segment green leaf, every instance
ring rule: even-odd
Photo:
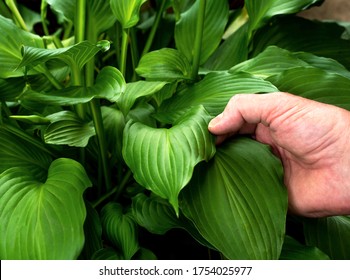
[[[41,179],[46,177],[47,170],[52,160],[51,154],[49,152],[40,142],[18,129],[7,126],[0,126],[0,173],[12,167],[17,167],[26,170],[31,170],[33,175],[38,179]]]
[[[137,236],[137,226],[130,213],[123,214],[123,209],[121,205],[117,203],[108,203],[101,211],[101,216],[102,226],[105,233],[108,238],[113,244],[115,246],[123,252],[124,258],[130,260],[133,256],[139,249],[138,241]]]
[[[56,49],[51,49],[39,48],[28,46],[24,46],[22,49],[23,57],[21,62],[18,66],[18,68],[29,66],[33,67],[37,65],[53,59],[58,59],[62,61],[68,65],[73,68],[76,64],[79,69],[80,69],[100,51],[107,51],[110,46],[110,41],[103,40],[95,44],[85,41],[79,43],[68,47]]]
[[[199,164],[196,168],[191,181],[182,193],[180,206],[185,215],[194,223],[201,235],[228,259],[279,259],[284,237],[287,208],[287,194],[283,182],[283,175],[281,163],[273,156],[268,147],[250,139],[240,138],[226,143],[218,149],[214,158],[208,163]]]
[[[245,24],[234,33],[228,38],[217,48],[213,54],[207,61],[204,66],[207,69],[219,71],[220,70],[227,70],[235,65],[248,59],[248,31],[247,33],[248,28],[248,24]]]
[[[65,145],[77,147],[86,147],[90,138],[95,135],[95,130],[93,122],[87,122],[80,119],[76,113],[69,111],[62,111],[45,117],[50,120],[51,124],[47,127],[44,133],[44,141],[48,144],[61,145]]]
[[[228,20],[228,11],[229,13],[228,5],[226,0],[207,0],[206,4],[202,44],[201,53],[200,64],[203,64],[215,50],[219,45]],[[182,14],[180,20],[176,23],[175,32],[175,40],[177,49],[184,54],[188,61],[192,62],[193,56],[193,43],[196,37],[197,20],[199,7],[199,1],[196,1],[192,6],[192,7]]]
[[[142,97],[150,96],[154,94],[163,88],[167,83],[165,82],[158,82],[142,81],[139,81],[135,82],[126,84],[126,88],[124,93],[122,94],[117,102],[118,105],[122,111],[125,116],[126,116],[137,100],[138,99]]]
[[[139,19],[139,12],[142,5],[142,4],[146,2],[148,0],[110,0],[110,2],[111,8],[114,14],[117,19],[121,24],[124,29],[130,28],[134,26],[138,23]]]
[[[165,101],[160,107],[157,113],[157,119],[170,124],[180,117],[192,106],[203,105],[210,115],[215,116],[222,112],[225,107],[232,96],[239,93],[249,93],[272,92],[279,91],[276,87],[270,83],[259,78],[246,73],[231,74],[226,72],[216,72],[207,74],[204,79],[193,86],[191,85],[180,92],[172,98]]]
[[[147,197],[144,193],[140,193],[132,198],[132,213],[137,223],[141,226],[147,229],[149,232],[162,235],[174,228],[178,228],[186,230],[194,238],[201,244],[210,248],[212,247],[199,233],[192,222],[183,215],[181,214],[178,218],[172,206],[166,200],[154,195]]]
[[[94,209],[90,203],[85,202],[86,206],[86,218],[84,224],[84,232],[85,238],[84,247],[80,258],[85,259],[91,259],[94,254],[98,251],[103,248],[102,239],[102,227],[100,219],[98,212]]]
[[[206,6],[204,23],[203,34],[203,42],[201,52],[200,64],[203,64],[215,50],[220,43],[228,20],[229,10],[228,4],[226,0],[206,0]],[[182,14],[180,20],[177,22],[175,30],[175,40],[177,49],[184,54],[188,61],[192,62],[193,54],[194,40],[197,34],[197,20],[200,1],[196,1],[192,6],[192,7]]]
[[[124,116],[122,112],[113,107],[109,107],[103,106],[101,108],[105,133],[108,136],[106,140],[107,141],[108,149],[111,155],[112,159],[117,160],[122,160],[122,146],[123,132],[125,125],[125,120]]]
[[[199,162],[205,160],[209,160],[215,152],[215,147],[213,142],[213,138],[208,131],[207,127],[210,117],[203,107],[202,106],[194,108],[186,114],[170,129],[149,127],[139,122],[129,121],[125,127],[123,141],[123,156],[125,161],[132,171],[137,182],[141,185],[163,198],[168,199],[178,215],[178,196],[181,190],[184,188],[191,178],[194,166]]]
[[[268,80],[278,87],[280,91],[285,91],[311,99],[341,107],[350,110],[350,79],[343,76],[312,67],[300,67],[287,70],[278,75],[270,77]]]
[[[0,72],[0,78],[6,78],[24,76],[23,70],[17,68],[21,61],[22,57],[21,51],[21,47],[24,45],[30,46],[38,48],[44,48],[44,44],[42,39],[38,36],[28,32],[24,31],[16,26],[12,21],[0,15],[0,65],[1,63]]]
[[[1,221],[0,228],[0,259],[76,259],[83,247],[84,239],[83,225],[86,213],[84,202],[82,197],[83,193],[91,184],[85,171],[80,164],[70,159],[61,158],[52,162],[45,182],[37,181],[27,170],[18,167],[8,169],[0,175],[0,217]]]
[[[251,59],[241,63],[230,69],[230,73],[246,72],[262,78],[266,78],[270,76],[278,74],[287,69],[304,66],[310,66],[306,62],[300,59],[290,52],[286,50],[279,48],[275,46],[270,46],[261,53],[255,57]]]
[[[180,79],[190,79],[191,67],[187,59],[178,50],[167,48],[162,49],[148,53],[142,57],[136,70],[139,75],[143,77],[155,80],[170,81],[174,81]]]
[[[234,73],[245,72],[264,78],[279,74],[285,70],[293,68],[310,66],[326,70],[328,72],[337,73],[349,78],[350,77],[350,73],[343,65],[332,59],[316,56],[310,53],[300,52],[293,52],[274,46],[269,46],[264,51],[253,58],[239,64],[229,70],[230,73]]]
[[[269,0],[261,1],[249,0],[245,0],[245,6],[248,12],[250,20],[250,30],[254,30],[262,26],[266,21],[274,16],[278,15],[295,13],[305,9],[309,6],[321,0],[291,0],[287,1],[283,0]]]
[[[103,1],[99,0],[87,0],[88,18],[88,24],[89,28],[90,28],[88,32],[90,32],[95,35],[91,36],[96,39],[100,34],[101,33],[113,26],[116,20],[116,19],[111,9],[110,1],[106,0]]]
[[[134,257],[135,260],[157,260],[157,259],[156,255],[153,252],[148,249],[144,248],[141,247]]]
[[[54,11],[63,16],[68,20],[72,21],[73,23],[75,16],[76,4],[76,0],[45,0],[50,6]]]
[[[329,260],[329,257],[324,253],[316,247],[308,246],[302,244],[297,241],[291,237],[286,235],[285,239],[280,257],[280,260]]]
[[[125,260],[122,253],[121,253],[117,251],[112,248],[103,248],[98,251],[92,256],[92,260],[104,260],[102,261],[109,260]]]
[[[350,54],[349,41],[341,38],[345,31],[344,27],[332,22],[317,22],[311,21],[295,16],[288,16],[286,17],[276,18],[263,28],[259,30],[254,37],[253,43],[254,47],[252,50],[251,56],[255,56],[263,51],[267,46],[274,45],[287,50],[295,52],[301,51],[311,53],[318,56],[331,58],[336,60],[348,68],[350,67]]]
[[[88,102],[95,98],[102,98],[113,102],[117,101],[121,93],[125,91],[126,84],[123,75],[116,68],[109,66],[105,66],[99,73],[96,78],[95,83],[92,87],[74,86],[68,87],[60,90],[56,90],[48,93],[44,92],[38,92],[29,89],[18,98],[23,102],[33,101],[50,105],[60,105],[58,106],[74,105]]]
[[[347,249],[350,248],[350,217],[342,216],[336,216],[334,217],[323,218],[317,219],[305,219],[303,224],[304,226],[304,232],[306,240],[307,245],[312,246],[316,246],[329,255],[331,259],[336,259],[349,260],[350,256],[350,251]]]

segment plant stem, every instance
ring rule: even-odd
[[[103,121],[101,109],[99,100],[94,99],[89,103],[98,142],[99,149],[100,155],[100,159],[105,186],[108,192],[111,188],[111,179],[108,161],[108,151],[106,142],[106,138]],[[93,58],[85,65],[85,85],[88,87],[93,86],[95,78],[94,76],[95,62]],[[92,42],[96,41],[98,35],[95,26],[90,26],[93,24],[88,24],[86,31],[86,37],[88,41]],[[99,192],[101,192],[102,180],[99,179]],[[90,14],[89,8],[87,8],[87,13]],[[100,167],[99,169],[99,175],[101,174]]]
[[[125,174],[121,183],[119,186],[117,186],[110,191],[99,198],[98,200],[93,203],[92,204],[93,208],[95,208],[111,196],[116,193],[117,193],[118,197],[119,195],[125,187],[127,184],[132,174],[131,170],[128,170],[126,174]]]
[[[157,30],[160,22],[161,17],[165,8],[166,2],[168,1],[162,1],[162,3],[159,10],[157,12],[156,16],[155,21],[152,26],[151,30],[146,42],[145,46],[141,55],[141,57],[147,53],[148,53],[151,47]]]
[[[199,9],[196,28],[196,36],[194,44],[194,48],[192,66],[192,70],[191,77],[194,81],[196,79],[198,74],[200,62],[201,54],[201,49],[203,34],[205,16],[206,0],[199,0]]]
[[[123,75],[125,77],[126,70],[127,52],[129,32],[129,29],[123,29],[122,32],[122,44],[121,49],[120,66],[120,71]]]
[[[77,0],[76,5],[75,24],[75,43],[78,43],[84,41],[85,37],[85,30],[86,10],[86,0]]]
[[[6,3],[8,7],[11,11],[13,15],[15,20],[23,30],[28,31],[29,31],[20,13],[19,12],[15,3],[13,0],[6,0]]]
[[[41,18],[43,30],[45,35],[48,36],[49,36],[49,31],[46,20],[47,12],[47,7],[48,5],[46,1],[41,1]]]

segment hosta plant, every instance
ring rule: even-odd
[[[347,259],[350,255],[350,217],[332,217],[320,219],[306,219],[290,215],[287,210],[287,195],[283,182],[283,169],[280,161],[271,153],[270,148],[248,137],[235,137],[216,148],[214,138],[207,130],[208,122],[222,111],[229,99],[237,93],[263,93],[283,91],[350,109],[350,51],[349,34],[345,23],[309,21],[296,16],[298,12],[323,2],[316,0],[249,0],[243,1],[211,0],[59,0],[21,1],[5,0],[0,5],[0,259],[218,259]]]

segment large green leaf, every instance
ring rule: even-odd
[[[350,54],[349,41],[342,38],[345,28],[335,23],[327,22],[314,22],[299,17],[291,16],[276,18],[263,28],[258,31],[254,37],[252,53],[251,55],[255,56],[263,51],[267,46],[272,45],[295,52],[302,51],[312,53],[318,56],[332,58],[338,61],[348,68],[350,68]]]
[[[186,88],[172,98],[165,101],[160,107],[157,113],[157,118],[165,122],[173,122],[180,117],[189,107],[194,106],[203,105],[208,112],[213,116],[217,115],[222,112],[225,107],[232,96],[239,93],[249,93],[272,92],[278,91],[276,87],[270,83],[259,78],[246,73],[231,74],[226,72],[216,72],[207,74],[204,79],[193,86],[191,85]]]
[[[102,226],[105,233],[108,238],[113,244],[117,248],[121,250],[125,259],[131,259],[136,252],[138,251],[139,247],[137,236],[137,226],[131,214],[132,213],[123,213],[123,208],[121,204],[115,203],[108,203],[101,211],[101,216]]]
[[[163,235],[171,229],[175,228],[179,228],[183,229],[187,231],[200,243],[205,246],[212,248],[212,247],[199,233],[192,222],[183,215],[181,214],[178,218],[172,206],[165,200],[159,197],[154,195],[149,197],[142,193],[141,193],[132,198],[132,212],[135,219],[137,223],[141,226],[145,228],[150,232],[155,234],[159,234]]]
[[[67,105],[72,105],[90,102],[94,98],[103,98],[113,102],[117,101],[121,93],[124,92],[126,85],[123,75],[116,68],[109,66],[105,66],[96,77],[95,83],[92,87],[74,86],[68,87],[60,90],[56,90],[48,93],[44,92],[39,92],[29,89],[22,94],[19,98],[22,102],[34,101],[40,103],[52,105],[58,105],[62,106]]]
[[[329,257],[324,253],[316,247],[303,245],[296,240],[289,236],[286,236],[285,239],[280,257],[280,260],[329,260]]]
[[[200,64],[203,64],[215,50],[218,46],[222,38],[223,33],[228,20],[229,10],[228,4],[226,0],[206,0],[206,5],[203,32],[203,42],[201,49],[201,53]],[[175,30],[175,40],[177,49],[184,54],[188,61],[192,61],[193,57],[194,40],[197,35],[197,21],[200,1],[198,0],[192,6],[192,7],[182,14],[180,20],[177,22]]]
[[[22,131],[8,126],[0,126],[0,173],[10,168],[15,167],[31,170],[33,175],[38,179],[45,178],[49,166],[52,160],[52,156],[40,142],[26,134]]]
[[[311,246],[315,246],[319,248],[324,252],[328,254],[332,259],[341,259],[350,260],[350,217],[335,216],[335,217],[322,218],[318,219],[308,219],[304,221],[304,232],[306,240],[307,245]]]
[[[287,194],[283,184],[282,167],[279,161],[273,156],[268,147],[249,139],[241,138],[226,143],[218,149],[216,155],[210,162],[198,165],[189,184],[182,193],[180,206],[186,216],[193,221],[203,237],[229,259],[278,259],[283,245],[287,208]]]
[[[120,22],[123,28],[130,28],[136,25],[139,20],[139,12],[141,7],[143,3],[147,1],[148,0],[110,0],[110,5],[113,12],[118,21]]]
[[[56,49],[51,49],[39,48],[28,46],[24,46],[22,50],[23,56],[21,63],[18,66],[18,68],[29,66],[33,67],[37,65],[53,59],[58,59],[62,61],[68,65],[72,67],[75,65],[80,69],[100,51],[107,51],[110,46],[110,41],[103,40],[95,44],[85,41],[79,43],[68,47]]]
[[[163,88],[166,84],[166,82],[160,82],[142,81],[138,81],[136,82],[128,83],[126,86],[125,93],[121,94],[120,98],[117,102],[118,105],[121,109],[125,116],[126,116],[134,104],[139,98],[147,96],[150,96],[154,94]]]
[[[38,36],[28,32],[26,32],[19,28],[10,20],[0,15],[0,65],[1,63],[0,72],[0,78],[5,78],[23,76],[23,70],[17,68],[21,61],[22,57],[21,51],[21,47],[24,45],[40,48],[43,48],[44,46],[43,40]]]
[[[0,176],[0,236],[1,240],[0,247],[0,259],[76,259],[83,247],[84,239],[83,225],[86,213],[84,202],[82,197],[83,193],[91,184],[85,171],[80,164],[72,160],[63,158],[53,161],[49,169],[46,181],[38,181],[25,169],[17,167],[6,170]]]
[[[88,142],[91,137],[95,135],[95,130],[93,122],[87,122],[82,120],[76,113],[69,111],[62,111],[45,117],[50,120],[51,124],[47,127],[44,133],[44,140],[47,144],[64,145],[72,146],[77,147],[83,147],[87,146]]]
[[[280,74],[267,79],[279,88],[279,90],[289,92],[295,94],[311,99],[345,108],[349,110],[350,108],[350,79],[338,74],[311,67],[299,67],[284,71]]]
[[[169,81],[174,81],[180,79],[190,79],[191,67],[188,60],[178,50],[167,48],[165,48],[160,50],[154,51],[147,54],[142,57],[136,71],[140,76],[147,78],[156,80]]]
[[[215,152],[215,148],[213,138],[208,131],[207,127],[210,117],[203,107],[201,106],[194,108],[186,114],[176,123],[170,129],[149,127],[139,122],[129,121],[125,127],[123,141],[123,156],[125,161],[132,171],[137,182],[146,188],[152,191],[161,197],[169,200],[178,215],[178,196],[180,192],[190,180],[195,165],[199,162],[205,160],[209,160]]]
[[[262,26],[267,20],[276,15],[296,13],[321,0],[291,0],[287,1],[283,0],[266,0],[262,1],[250,0],[245,0],[245,6],[248,12],[250,20],[250,30],[254,30]]]
[[[291,52],[276,46],[269,46],[264,51],[253,58],[239,64],[229,70],[230,73],[238,73],[242,71],[264,78],[279,74],[284,71],[292,68],[312,66],[316,68],[324,69],[328,72],[338,73],[346,77],[350,77],[350,73],[343,65],[332,59],[316,56],[310,53],[300,52]]]

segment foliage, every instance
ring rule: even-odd
[[[210,119],[221,112],[230,98],[237,93],[262,93],[284,91],[350,109],[350,60],[349,35],[340,24],[332,22],[314,22],[296,17],[296,13],[322,1],[314,0],[246,0],[244,6],[231,9],[227,0],[159,0],[155,1],[79,0],[42,0],[40,7],[31,7],[31,14],[19,14],[26,3],[10,1],[0,5],[0,193],[0,259],[145,259],[168,258],[289,259],[349,259],[349,217],[304,219],[287,214],[287,196],[283,182],[283,170],[280,162],[267,147],[247,137],[237,137],[218,147],[207,128]]]

